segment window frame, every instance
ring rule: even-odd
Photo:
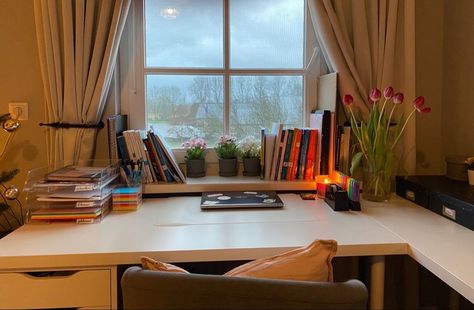
[[[145,89],[147,74],[173,75],[177,74],[188,75],[222,75],[224,82],[224,130],[223,134],[228,134],[230,129],[230,106],[231,102],[230,85],[231,76],[256,76],[260,75],[271,76],[303,76],[303,126],[308,126],[310,111],[316,108],[317,88],[317,80],[324,67],[321,61],[322,56],[319,49],[316,45],[308,10],[307,0],[304,1],[304,24],[303,68],[299,69],[230,69],[230,49],[229,4],[230,0],[223,0],[223,20],[224,68],[179,68],[145,67],[145,37],[144,0],[134,0],[132,4],[120,47],[119,57],[121,100],[121,113],[129,115],[129,128],[145,128],[147,118]],[[175,149],[178,155],[184,153],[183,149]],[[214,156],[211,154],[211,161]]]

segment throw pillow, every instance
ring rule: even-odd
[[[258,259],[235,268],[225,274],[227,276],[250,277],[275,279],[286,280],[313,281],[333,281],[333,277],[332,260],[336,253],[337,249],[337,242],[333,240],[317,240],[305,247],[298,248],[278,255],[266,258]]]
[[[190,274],[187,271],[177,266],[171,264],[158,261],[155,260],[151,258],[142,256],[140,259],[142,264],[142,268],[148,270],[158,271],[171,272],[181,273]]]

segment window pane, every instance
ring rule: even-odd
[[[303,68],[304,30],[304,0],[240,0],[238,1],[230,1],[230,60],[231,68]]]
[[[205,0],[193,1],[171,0],[145,0],[145,9],[146,49],[146,67],[179,67],[202,68],[223,68],[223,7],[222,0]]]
[[[169,75],[147,75],[146,97],[147,109],[147,127],[152,125],[156,131],[162,135],[172,147],[180,147],[183,142],[192,137],[196,136],[203,137],[211,146],[223,132],[223,76]]]
[[[271,129],[272,122],[280,122],[285,124],[290,127],[301,127],[303,124],[303,76],[233,76],[231,79],[231,93],[230,126],[232,134],[240,139],[246,136],[251,135],[258,138],[261,127],[265,127]]]

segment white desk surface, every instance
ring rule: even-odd
[[[138,263],[140,256],[145,255],[169,262],[222,261],[229,260],[247,260],[272,255],[310,243],[314,238],[338,240],[338,256],[352,256],[408,254],[467,298],[474,303],[474,232],[418,206],[394,196],[389,203],[375,203],[363,202],[363,212],[334,212],[322,200],[304,201],[294,194],[280,195],[286,206],[280,210],[249,210],[201,211],[199,207],[200,197],[178,197],[158,199],[146,199],[142,207],[136,212],[113,212],[99,224],[30,224],[22,227],[0,241],[0,271],[35,270],[58,268],[75,268]]]
[[[178,262],[246,260],[277,254],[290,249],[308,244],[315,239],[335,239],[339,242],[338,256],[384,255],[389,254],[407,254],[406,242],[361,212],[334,212],[322,200],[304,201],[294,194],[280,195],[285,204],[284,209],[200,211],[200,197],[179,197],[156,199],[147,199],[137,212],[112,212],[99,224],[70,224],[62,223],[25,225],[0,241],[0,270],[23,269],[40,269],[56,267],[81,267],[138,263],[141,255],[147,255],[169,262]]]

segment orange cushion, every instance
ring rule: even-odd
[[[333,281],[333,271],[331,262],[337,251],[337,242],[333,240],[317,240],[307,246],[295,249],[282,254],[266,258],[258,259],[235,268],[225,274],[227,276],[250,277],[275,279],[286,280],[313,281]]]
[[[189,274],[189,272],[177,266],[170,264],[157,261],[148,257],[141,257],[142,268],[148,270],[158,271],[171,272],[182,273]]]

